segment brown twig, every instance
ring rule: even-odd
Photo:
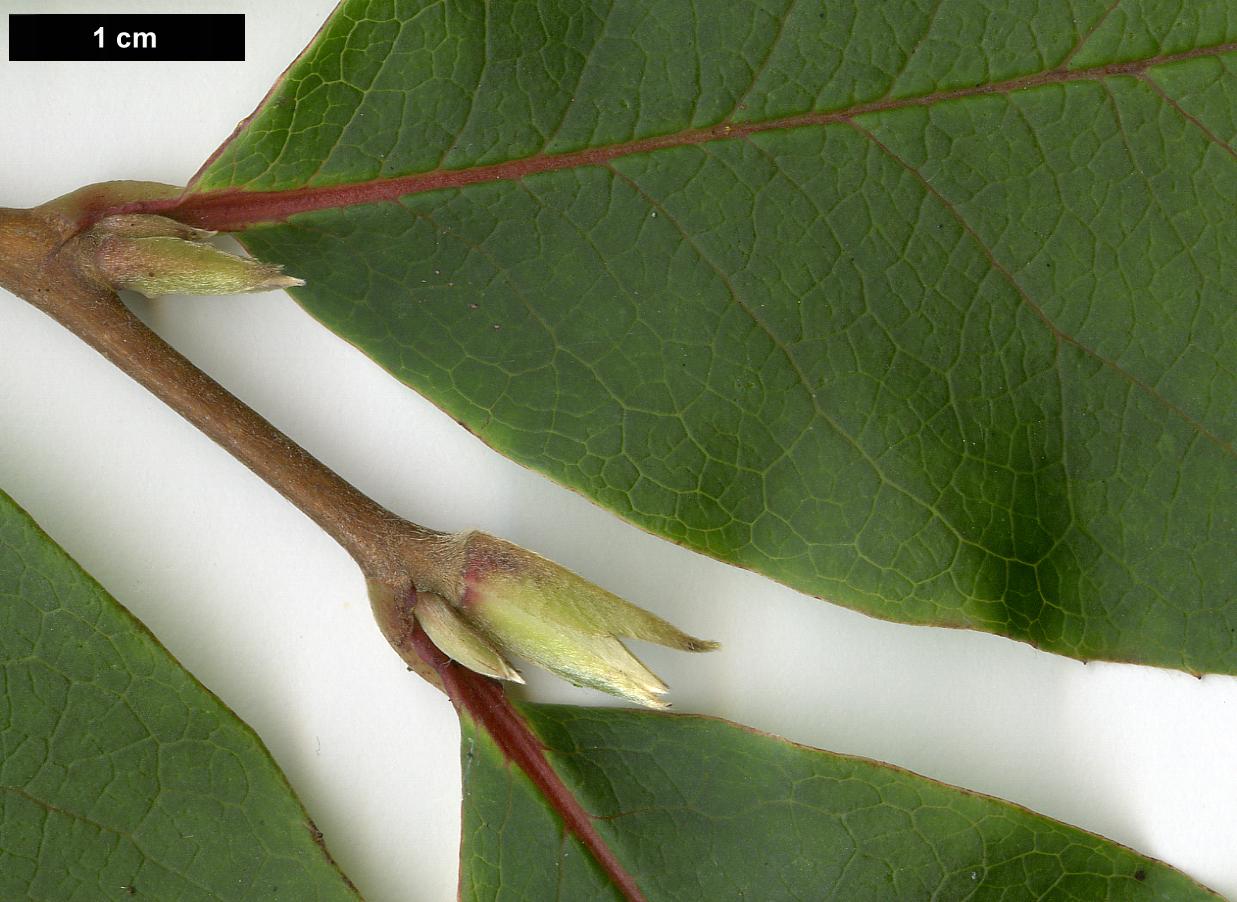
[[[435,567],[433,552],[438,534],[396,516],[354,488],[173,349],[131,312],[111,288],[93,280],[82,260],[89,260],[88,235],[64,232],[73,226],[35,211],[0,209],[0,284],[63,324],[252,470],[319,525],[352,555],[368,579],[384,583],[413,581]]]
[[[90,206],[64,200],[33,210],[0,209],[0,285],[56,319],[224,448],[306,514],[351,554],[368,580],[375,617],[385,637],[412,669],[447,693],[458,710],[486,729],[507,758],[523,770],[628,901],[644,902],[639,887],[595,829],[591,819],[548,762],[542,744],[510,702],[500,684],[451,662],[430,642],[413,617],[418,588],[449,581],[459,561],[452,561],[443,535],[400,518],[361,493],[186,359],[138,319],[95,271],[97,240],[90,231],[99,192],[84,192]]]

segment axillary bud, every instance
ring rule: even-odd
[[[103,218],[91,228],[90,237],[96,244],[94,264],[95,276],[113,288],[132,290],[151,298],[166,295],[215,295],[272,290],[303,285],[303,280],[284,274],[281,266],[229,253],[204,242],[215,233],[191,227],[162,216],[145,214],[120,214]]]

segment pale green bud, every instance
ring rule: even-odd
[[[636,638],[687,651],[704,651],[716,648],[718,644],[692,637],[655,615],[629,603],[555,563],[511,543],[473,531],[453,538],[453,557],[459,564],[459,579],[449,608],[503,660],[503,655],[516,655],[546,668],[576,684],[590,687],[652,707],[665,707],[660,698],[668,688],[619,641],[620,637]],[[472,665],[438,641],[421,615],[418,601],[418,619],[442,650],[457,661],[483,673],[488,671]],[[441,617],[441,609],[432,606],[433,617]],[[449,641],[458,642],[459,632],[452,632]]]
[[[431,592],[418,592],[414,608],[414,616],[434,644],[450,658],[474,671],[493,678],[523,683],[523,679],[492,644],[464,619],[460,613],[438,594]]]
[[[176,238],[187,241],[203,241],[216,235],[217,232],[193,227],[160,215],[148,214],[117,214],[106,218],[96,225],[106,235],[129,238],[151,238],[155,237]]]
[[[202,241],[214,233],[193,228],[164,217],[144,214],[124,214],[104,218],[91,229],[91,236],[96,242],[94,269],[99,278],[113,288],[133,290],[150,298],[171,294],[214,295],[270,290],[303,285],[304,281],[283,274],[280,266],[228,253]]]

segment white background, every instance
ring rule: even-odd
[[[989,635],[880,623],[672,546],[617,520],[576,495],[502,458],[278,294],[133,302],[136,309],[172,344],[368,494],[410,519],[441,529],[482,528],[540,551],[694,633],[723,641],[722,652],[696,657],[643,646],[641,654],[670,684],[676,710],[717,714],[823,748],[886,760],[939,779],[1009,799],[1158,856],[1237,898],[1237,680],[1107,664],[1084,665]],[[309,521],[233,460],[41,313],[0,290],[0,484],[109,590],[149,625],[175,655],[259,732],[299,792],[339,862],[371,902],[455,898],[460,795],[455,716],[445,699],[405,670],[371,623],[361,577],[348,557]],[[0,205],[31,206],[93,181],[131,177],[182,184],[253,107],[330,11],[333,2],[214,2],[207,9],[248,14],[247,62],[191,63],[0,63]],[[177,11],[177,3],[77,2],[0,3],[0,11]],[[608,699],[529,673],[532,698],[601,705]]]

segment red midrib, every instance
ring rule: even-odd
[[[196,226],[224,231],[237,231],[258,223],[282,221],[298,213],[388,201],[412,194],[488,182],[518,180],[531,175],[589,166],[601,166],[621,157],[715,141],[743,138],[760,132],[841,123],[864,114],[927,106],[955,99],[1007,93],[1044,86],[1094,80],[1123,75],[1140,75],[1149,67],[1237,50],[1237,42],[1128,62],[1076,70],[1059,69],[1003,81],[908,98],[875,101],[833,111],[795,115],[758,122],[731,123],[561,154],[540,154],[506,162],[455,170],[438,170],[417,174],[334,186],[301,188],[279,191],[249,191],[235,189],[190,193],[178,200],[137,203],[112,212],[158,212]]]
[[[448,695],[461,714],[466,714],[491,736],[506,759],[523,771],[550,806],[562,819],[566,830],[580,841],[628,902],[647,902],[635,879],[624,867],[596,829],[591,816],[562,781],[547,759],[544,746],[511,703],[499,683],[470,671],[447,658],[431,641],[417,624],[408,638],[409,644],[438,674]]]

